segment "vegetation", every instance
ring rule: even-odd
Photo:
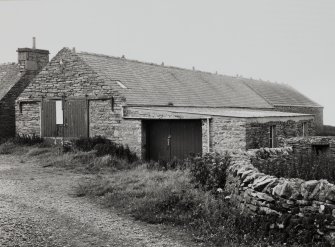
[[[230,204],[229,197],[224,190],[227,169],[231,160],[228,155],[208,154],[201,156],[193,156],[184,161],[176,160],[159,163],[155,162],[145,163],[137,161],[127,147],[122,147],[100,137],[89,140],[82,139],[70,145],[72,152],[62,153],[59,149],[52,147],[44,147],[42,143],[31,146],[26,153],[27,156],[35,158],[44,166],[57,166],[84,172],[97,174],[91,179],[82,181],[76,189],[76,196],[87,196],[102,203],[108,207],[113,207],[139,220],[154,224],[158,223],[169,224],[185,229],[198,240],[218,246],[281,246],[285,245],[296,246],[328,246],[319,239],[313,239],[313,234],[306,234],[302,232],[295,226],[283,229],[273,227],[276,219],[271,216],[250,216],[242,215]],[[283,174],[288,168],[281,168],[285,160],[272,160],[276,165],[270,167],[269,158],[258,164],[263,169],[271,169],[278,174]],[[4,143],[10,147],[0,145],[0,152],[15,146],[14,142]],[[309,170],[305,167],[301,166],[300,170]],[[293,169],[290,168],[288,173],[293,173]],[[307,164],[303,160],[300,164]],[[28,141],[24,143],[32,143]]]
[[[325,125],[323,126],[323,130],[321,134],[319,135],[326,136],[335,136],[335,126]]]
[[[0,154],[6,155],[14,153],[17,153],[24,152],[24,147],[27,146],[38,146],[40,147],[44,145],[43,143],[43,139],[37,136],[33,135],[19,135],[13,138],[3,139],[0,140]]]
[[[97,137],[87,138],[82,138],[73,140],[70,145],[72,146],[74,150],[87,152],[90,151],[95,150],[97,156],[104,156],[109,155],[120,159],[124,159],[131,163],[135,162],[138,159],[135,153],[131,152],[128,146],[125,146],[118,144],[115,143],[110,140],[100,136],[95,136]]]
[[[261,159],[256,159],[258,158],[252,160],[253,165],[258,168],[261,172],[278,177],[295,178],[300,178],[306,180],[312,180],[327,179],[330,183],[335,183],[335,159],[325,154],[316,155],[315,153],[310,153],[308,154],[304,154],[297,156],[290,155],[278,156],[269,158]]]

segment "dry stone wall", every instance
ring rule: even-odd
[[[303,230],[320,238],[324,237],[335,245],[335,185],[330,183],[326,180],[317,180],[305,181],[301,179],[295,178],[288,179],[284,178],[279,178],[262,173],[252,165],[250,159],[260,154],[256,149],[234,156],[232,164],[228,170],[227,176],[226,189],[230,194],[230,200],[234,204],[244,213],[249,214],[262,214],[274,216],[275,220],[269,228],[276,228],[283,231],[288,230],[294,226],[302,227]],[[292,148],[287,148],[267,149],[270,156],[278,156],[292,152]]]
[[[309,154],[313,152],[313,147],[318,146],[322,146],[326,147],[325,153],[324,154],[329,156],[335,158],[335,137],[331,136],[330,137],[324,136],[309,136],[311,137],[301,138],[303,137],[290,138],[285,141],[287,146],[292,146],[295,153],[300,154]]]

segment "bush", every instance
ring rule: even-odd
[[[17,135],[17,136],[11,139],[10,138],[10,143],[11,142],[17,145],[23,145],[30,146],[38,144],[42,144],[44,139],[36,135]]]
[[[131,152],[128,146],[124,147],[123,145],[117,144],[108,139],[105,138],[100,136],[95,136],[97,137],[89,138],[83,138],[77,139],[72,141],[73,147],[73,149],[81,151],[86,152],[93,150],[95,150],[97,156],[102,156],[109,155],[114,156],[121,159],[124,159],[131,163],[135,162],[138,159],[135,153]],[[68,151],[72,149],[67,146],[66,150]]]
[[[200,156],[191,158],[188,162],[190,163],[191,167],[190,171],[193,176],[192,182],[196,183],[199,186],[207,190],[211,190],[213,191],[219,188],[223,189],[225,187],[226,179],[226,171],[229,165],[231,160],[230,156],[226,153],[225,155],[221,155],[214,153],[209,153],[211,154],[206,154],[201,157]]]
[[[101,136],[94,136],[96,137],[82,138],[72,140],[72,143],[75,149],[80,151],[87,152],[93,150],[96,145],[99,144],[109,144],[112,142],[109,140]]]

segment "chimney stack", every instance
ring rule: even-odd
[[[36,49],[36,39],[37,38],[33,37],[33,45],[32,49]]]
[[[37,38],[33,37],[33,44],[32,48],[18,48],[17,53],[18,51],[18,62],[20,66],[20,71],[23,72],[31,72],[36,73],[36,74],[42,70],[44,66],[46,66],[49,61],[49,52],[48,50],[36,49],[36,39]]]

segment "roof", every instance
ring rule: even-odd
[[[243,118],[278,118],[276,117],[285,118],[290,118],[303,117],[312,118],[315,116],[311,114],[292,113],[264,110],[258,110],[235,108],[223,108],[191,107],[127,107],[134,111],[134,110],[140,113],[150,112],[173,113],[185,114],[199,116],[218,116],[222,117]]]
[[[146,63],[130,60],[102,55],[86,53],[81,52],[76,54],[83,59],[91,68],[107,81],[114,84],[127,99],[127,104],[146,105],[157,105],[190,106],[223,107],[273,108],[263,97],[261,97],[241,80],[237,78],[221,75],[197,71]]]
[[[321,106],[307,97],[296,90],[290,86],[286,84],[282,84],[250,79],[243,79],[247,85],[251,88],[273,106],[292,106],[315,107],[321,107]]]
[[[18,64],[10,63],[12,64],[1,64],[0,67],[0,101],[9,91],[17,82],[21,77],[20,69]]]
[[[128,104],[143,105],[154,106],[152,105],[164,106],[171,105],[175,106],[212,107],[229,107],[252,108],[270,109],[276,106],[297,106],[322,107],[316,103],[286,84],[282,84],[222,75],[155,64],[142,62],[104,55],[81,52],[77,53],[77,55],[99,75],[109,82],[114,84],[126,98]]]

